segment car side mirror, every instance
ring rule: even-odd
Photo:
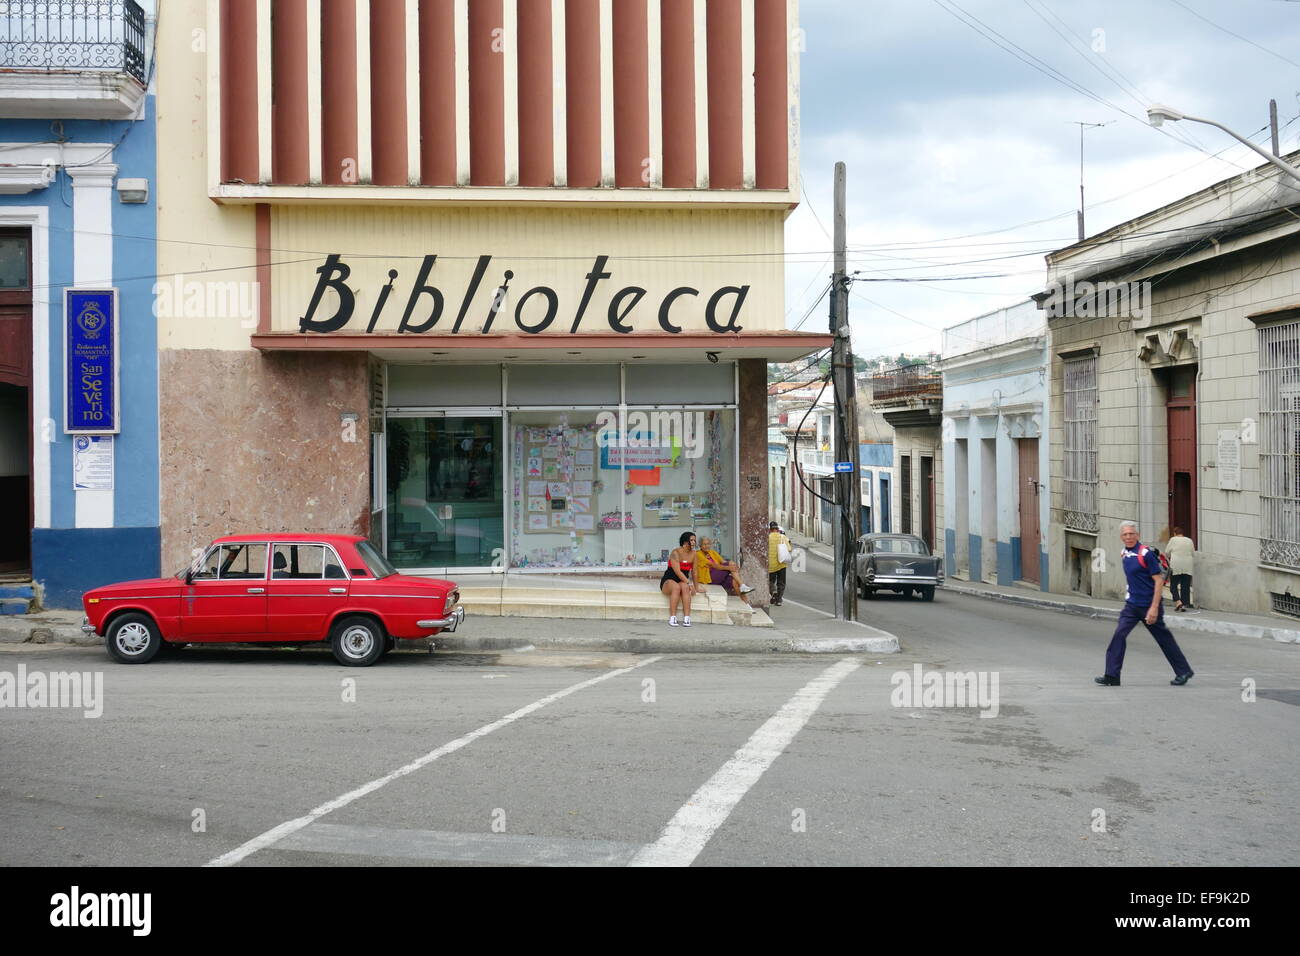
[[[185,575],[185,584],[188,586],[192,584],[193,578],[193,568],[187,568]]]

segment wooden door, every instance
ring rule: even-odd
[[[1195,389],[1195,366],[1175,368],[1170,378],[1167,403],[1169,530],[1179,526],[1193,541],[1198,540],[1196,527],[1197,467]]]
[[[922,514],[921,519],[921,536],[933,553],[935,546],[935,478],[933,464],[934,458],[927,456],[922,456],[920,460],[920,485]]]
[[[0,229],[0,460],[5,466],[0,472],[0,540],[0,572],[22,571],[30,567],[30,544],[34,502],[32,479],[32,301],[30,232],[25,229]]]
[[[1018,439],[1019,481],[1019,524],[1021,579],[1033,583],[1040,583],[1040,538],[1039,501],[1040,485],[1039,462],[1039,439]]]

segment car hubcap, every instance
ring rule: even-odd
[[[374,636],[370,630],[363,626],[355,626],[349,628],[344,632],[341,643],[344,652],[349,658],[360,659],[369,655],[373,649],[375,642]]]
[[[116,637],[116,642],[119,649],[123,654],[134,656],[140,654],[147,648],[150,638],[150,632],[143,624],[132,622],[119,628]]]

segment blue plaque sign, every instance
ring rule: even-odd
[[[65,293],[65,403],[65,433],[115,434],[120,431],[118,400],[118,318],[116,289],[75,290],[69,288]]]

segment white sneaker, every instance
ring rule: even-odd
[[[669,626],[678,627],[678,623],[676,615],[672,615],[669,619]]]
[[[690,616],[688,615],[683,618],[682,626],[687,627],[692,626]]]
[[[750,593],[754,590],[751,586],[745,585],[739,589],[739,593],[744,594]]]

